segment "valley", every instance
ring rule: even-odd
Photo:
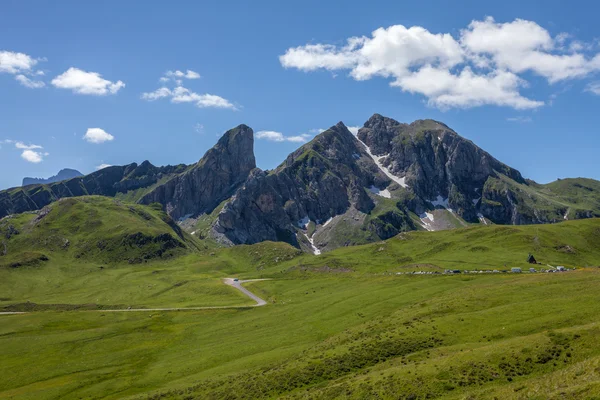
[[[385,241],[333,250],[316,256],[279,241],[228,247],[178,231],[165,213],[152,207],[125,203],[115,198],[83,197],[53,203],[43,217],[30,213],[1,220],[0,229],[8,248],[0,272],[0,312],[26,312],[0,315],[0,398],[38,399],[119,398],[141,399],[218,398],[390,398],[401,392],[405,398],[576,398],[597,396],[599,354],[594,345],[600,325],[594,305],[599,300],[600,221],[594,218],[553,224],[512,226],[487,225],[432,232],[406,232]],[[519,267],[528,270],[527,254],[532,253],[544,265],[563,265],[576,270],[552,274],[443,274],[445,269],[472,271]],[[256,301],[221,281],[233,277],[239,278],[245,287],[267,304],[255,308]],[[153,239],[130,241],[133,232],[136,238],[172,236],[182,244],[160,251]],[[431,275],[412,275],[414,271],[439,272]],[[100,241],[107,243],[102,253],[96,253]],[[142,309],[146,312],[111,312]]]

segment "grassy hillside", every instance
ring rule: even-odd
[[[157,207],[155,208],[123,203],[118,200],[96,196],[64,199],[54,203],[40,211],[5,217],[0,222],[0,268],[14,268],[37,265],[46,262],[51,258],[84,260],[96,263],[116,263],[120,262],[139,263],[149,259],[169,257],[186,252],[191,242],[173,221]]]
[[[44,218],[29,213],[0,221],[1,237],[8,245],[8,254],[0,260],[26,253],[41,253],[49,259],[35,264],[0,268],[0,310],[36,310],[22,315],[0,315],[0,399],[77,399],[81,398],[134,399],[368,399],[578,399],[600,397],[600,318],[595,308],[600,300],[600,220],[592,219],[537,226],[483,226],[436,232],[408,232],[387,241],[356,247],[341,248],[320,256],[307,255],[284,243],[270,243],[221,249],[209,247],[189,236],[180,237],[161,211],[148,207],[131,206],[103,198],[86,198],[55,203]],[[113,313],[105,309],[209,306],[214,305],[242,306],[253,303],[236,290],[221,283],[221,278],[235,276],[243,278],[273,278],[245,286],[269,302],[265,307],[176,312],[165,311]],[[573,272],[546,274],[399,275],[395,272],[453,269],[502,269],[517,266],[527,267],[526,258],[531,251],[541,263],[577,267]],[[135,250],[144,255],[155,247],[132,248],[122,253],[123,237],[139,232],[152,238],[167,233],[184,245],[133,266],[123,255]],[[101,249],[88,245],[101,240],[111,245]],[[59,243],[66,236],[71,244],[64,250]]]
[[[302,271],[321,270],[325,267],[336,269],[351,270],[362,274],[391,272],[408,272],[417,270],[432,271],[441,271],[445,269],[478,270],[510,269],[512,267],[530,268],[526,261],[529,253],[533,254],[543,267],[547,264],[573,267],[600,266],[600,218],[587,220],[567,221],[556,224],[517,226],[476,226],[453,230],[433,232],[406,232],[386,241],[365,245],[337,249],[317,257],[304,255],[290,262],[275,266],[264,272],[276,275],[283,270]]]

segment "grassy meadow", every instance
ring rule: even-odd
[[[95,228],[100,236],[111,232],[115,253],[107,255],[89,245],[103,239],[82,227],[69,234],[52,218],[44,225],[32,224],[30,214],[11,220],[14,230],[0,220],[1,233],[20,231],[6,240],[11,262],[0,264],[0,311],[31,311],[16,315],[0,315],[0,399],[388,399],[600,399],[600,290],[600,220],[571,221],[553,225],[508,227],[494,226],[472,227],[451,231],[406,233],[384,242],[340,249],[318,256],[308,255],[280,242],[218,249],[186,234],[178,239],[183,244],[158,257],[144,259],[144,254],[156,254],[156,247],[142,242],[135,248],[143,262],[133,263],[121,258],[122,246],[131,246],[127,238],[138,230],[150,238],[170,232],[159,211],[142,207],[155,220],[113,202],[115,218],[132,217],[132,231],[103,230],[104,220]],[[542,265],[564,265],[577,270],[561,273],[426,275],[395,274],[419,270],[530,268],[525,259],[532,252]],[[265,307],[246,307],[254,302],[220,280],[229,277],[273,279],[244,285],[269,303]],[[221,306],[234,308],[193,311],[113,312],[109,309]],[[47,260],[10,266],[32,251],[46,256]],[[73,243],[68,249],[44,240],[52,235]],[[89,203],[72,207],[95,207]]]

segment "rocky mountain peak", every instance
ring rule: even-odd
[[[162,203],[167,212],[175,219],[181,219],[212,211],[218,204],[230,196],[245,181],[252,170],[256,168],[253,130],[249,127],[242,124],[226,132],[213,148],[209,149],[197,164],[178,175],[146,194],[139,202],[146,204],[157,202]]]
[[[241,171],[255,169],[256,163],[254,153],[254,139],[253,130],[245,124],[242,124],[225,132],[214,147],[207,151],[198,164],[205,163],[209,161],[213,162],[217,159],[221,160],[229,157],[236,162],[229,166],[237,168]]]

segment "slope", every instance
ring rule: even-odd
[[[157,258],[166,258],[188,252],[193,242],[160,208],[129,204],[113,199],[97,196],[63,199],[44,208],[41,211],[8,216],[0,220],[0,268],[19,268],[33,266],[42,266],[52,259],[90,261],[97,263],[140,263],[146,260]]]

